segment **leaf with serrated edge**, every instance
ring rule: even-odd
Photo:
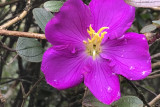
[[[89,90],[87,90],[85,97],[83,99],[82,104],[87,107],[112,107],[109,105],[104,104],[95,98]]]
[[[138,97],[132,96],[123,96],[125,97],[120,97],[122,98],[112,104],[113,107],[143,107],[143,103]]]
[[[44,3],[44,8],[49,11],[54,12],[58,12],[61,7],[62,7],[63,3],[64,2],[58,1],[48,1]]]
[[[53,16],[54,15],[50,12],[45,10],[46,9],[40,8],[36,8],[34,9],[33,10],[33,15],[36,21],[36,22],[40,28],[41,28],[44,33],[45,31],[45,27],[47,23]]]
[[[158,28],[157,27],[157,26],[153,24],[149,24],[151,25],[144,26],[141,30],[140,33],[148,33],[153,31]]]
[[[42,47],[40,42],[39,42],[35,39],[30,38],[26,38],[20,37],[18,40],[16,47],[16,50],[19,56],[20,56],[24,59],[31,62],[41,62],[44,51],[44,49]]]

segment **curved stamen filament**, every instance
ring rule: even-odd
[[[107,32],[101,32],[104,30],[109,29],[109,27],[103,27],[98,30],[98,32],[95,32],[91,26],[90,24],[89,29],[87,29],[87,31],[91,38],[89,39],[88,37],[88,43],[87,41],[83,41],[83,42],[86,46],[86,50],[89,55],[93,56],[93,59],[95,59],[96,55],[98,55],[101,51],[101,47],[100,47],[102,40],[103,39],[105,34],[107,34]]]

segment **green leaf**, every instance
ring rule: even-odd
[[[48,1],[44,3],[44,8],[49,11],[54,12],[58,12],[61,7],[62,7],[63,3],[64,2],[58,1]]]
[[[36,22],[42,30],[44,33],[45,31],[45,27],[47,23],[53,16],[54,15],[50,12],[45,10],[46,9],[40,8],[37,8],[33,9],[33,15],[36,21]]]
[[[143,107],[143,103],[138,97],[132,96],[125,96],[123,97],[117,101],[112,104],[113,107]]]
[[[109,105],[104,104],[95,98],[89,90],[87,90],[87,92],[85,93],[87,93],[85,97],[83,99],[83,103],[82,101],[83,106],[90,107],[112,107]]]
[[[155,20],[153,21],[151,22],[159,27],[160,27],[160,20]]]
[[[18,54],[19,55],[26,60],[32,62],[41,62],[43,53],[44,53],[44,49],[42,47],[40,42],[39,42],[35,39],[30,38],[26,38],[20,37],[18,40],[16,48],[16,50]]]
[[[148,24],[150,25],[145,26],[141,29],[140,33],[148,33],[153,31],[158,28],[157,27],[157,26],[153,24]]]

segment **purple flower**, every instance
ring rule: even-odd
[[[119,82],[118,75],[122,75],[130,80],[139,80],[144,78],[151,73],[151,62],[150,55],[148,49],[149,49],[147,41],[144,35],[135,33],[125,33],[127,29],[129,29],[134,19],[135,13],[135,8],[126,4],[123,0],[92,0],[88,6],[84,4],[81,0],[68,0],[63,6],[57,14],[50,20],[46,26],[45,30],[46,38],[53,46],[47,50],[44,54],[41,68],[46,78],[47,83],[54,87],[58,89],[66,89],[77,85],[84,81],[84,83],[89,89],[97,99],[106,104],[110,104],[114,101],[120,99],[120,86]]]

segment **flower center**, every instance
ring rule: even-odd
[[[102,32],[103,30],[108,29],[110,28],[108,27],[104,27],[100,28],[98,32],[95,32],[91,26],[91,24],[88,30],[87,28],[87,31],[89,34],[91,38],[90,40],[88,37],[88,42],[84,40],[83,42],[86,46],[86,51],[88,55],[93,56],[93,59],[95,59],[98,54],[99,56],[99,54],[101,51],[101,44],[102,40],[104,37],[104,35],[108,32]]]

